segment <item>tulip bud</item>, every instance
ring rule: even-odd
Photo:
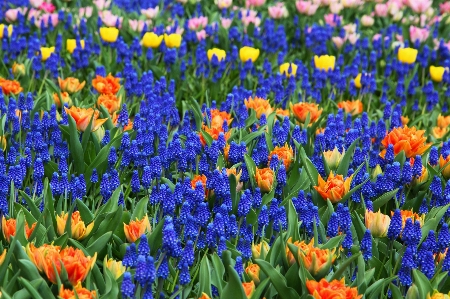
[[[121,277],[124,272],[126,271],[126,267],[122,265],[122,261],[116,261],[112,259],[107,259],[107,257],[105,256],[103,264],[113,275],[116,280]]]
[[[323,152],[323,155],[327,164],[331,170],[336,170],[342,158],[345,153],[345,149],[342,154],[341,154],[337,148],[336,146],[331,152],[331,150]]]
[[[14,76],[18,77],[19,76],[25,75],[26,71],[25,66],[24,64],[21,64],[14,62],[12,66],[12,71],[14,75]]]
[[[419,299],[420,297],[419,291],[416,285],[415,284],[411,284],[413,285],[409,288],[407,293],[405,299]]]
[[[254,259],[264,259],[270,248],[269,247],[268,243],[265,241],[260,241],[262,242],[256,245],[254,243],[252,246],[252,255]]]
[[[370,230],[370,231],[374,237],[385,237],[387,233],[389,227],[390,221],[390,217],[387,215],[382,214],[380,211],[376,213],[366,210],[365,218],[365,222],[366,228]]]
[[[322,249],[311,246],[305,250],[300,247],[299,254],[299,258],[303,263],[305,267],[312,276],[317,279],[321,279],[322,278],[329,273],[333,263],[335,259],[334,253],[335,249],[332,250],[328,249]]]
[[[255,179],[258,186],[261,190],[263,192],[269,192],[272,190],[274,182],[275,177],[275,173],[272,169],[268,168],[259,169],[257,168],[256,170]]]
[[[242,283],[243,288],[245,293],[247,297],[247,298],[251,298],[253,294],[255,291],[255,283],[253,281],[246,283]]]
[[[245,271],[257,286],[260,282],[260,267],[256,264],[250,264],[245,270]]]

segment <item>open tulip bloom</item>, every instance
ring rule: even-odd
[[[429,299],[450,298],[450,110],[450,41],[449,28],[450,1],[273,0],[103,0],[87,1],[11,0],[0,6],[0,47],[3,61],[0,70],[0,298],[88,299],[131,298],[273,299],[386,298]]]

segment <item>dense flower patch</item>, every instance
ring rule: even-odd
[[[318,299],[341,298],[449,298],[450,244],[450,151],[449,132],[450,2],[423,0],[364,1],[360,0],[199,0],[84,0],[78,1],[16,0],[0,2],[0,38],[2,61],[0,67],[0,284],[1,298],[234,298],[313,298]]]

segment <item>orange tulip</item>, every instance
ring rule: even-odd
[[[85,85],[85,81],[84,80],[81,84],[77,78],[69,77],[65,79],[62,79],[58,77],[58,82],[61,90],[69,93],[70,94],[80,91]]]
[[[329,283],[326,279],[322,279],[318,282],[311,280],[306,281],[306,286],[310,294],[316,299],[329,299],[333,298],[358,299],[362,297],[362,295],[358,295],[358,291],[356,287],[352,288],[346,286],[344,278],[340,280],[334,280]]]
[[[366,210],[365,217],[365,222],[366,228],[370,230],[371,234],[376,237],[384,237],[388,234],[387,233],[390,223],[391,220],[389,216],[382,214],[380,210],[376,213]]]
[[[322,278],[329,273],[333,263],[334,263],[336,257],[334,253],[336,249],[334,247],[332,250],[328,249],[322,249],[314,247],[312,243],[306,250],[301,248],[298,253],[299,255],[299,259],[302,260],[303,264],[310,274],[316,278]]]
[[[206,190],[206,185],[207,179],[205,175],[194,175],[193,179],[191,181],[191,185],[192,189],[195,189],[198,182],[200,182],[205,190]]]
[[[211,127],[218,128],[222,128],[224,121],[226,121],[228,126],[231,124],[232,119],[230,114],[224,111],[221,111],[217,109],[211,109]]]
[[[311,103],[302,102],[292,105],[291,103],[291,109],[294,115],[300,123],[305,123],[306,120],[309,113],[310,116],[310,123],[313,123],[317,121],[320,116],[322,112],[322,109],[319,109],[319,105],[317,104]]]
[[[286,170],[288,170],[290,165],[294,158],[293,151],[291,147],[286,144],[282,147],[280,147],[276,146],[270,153],[268,158],[270,163],[273,156],[277,154],[278,159],[283,161]]]
[[[105,123],[107,119],[98,119],[99,115],[99,111],[95,110],[92,108],[81,108],[73,106],[69,109],[65,107],[66,113],[71,116],[75,121],[78,130],[83,132],[87,129],[92,117],[92,124],[91,131],[95,131],[99,128]]]
[[[48,258],[46,257],[52,257],[59,256],[60,247],[58,246],[50,245],[48,244],[44,244],[40,247],[36,248],[33,243],[29,243],[26,247],[26,252],[28,256],[33,263],[41,273],[45,273],[45,264]]]
[[[228,139],[231,135],[231,131],[224,132],[222,128],[223,127],[213,127],[209,128],[208,126],[204,125],[202,126],[202,130],[209,134],[212,138],[213,140],[217,140],[221,132],[222,134],[223,132],[226,142]],[[206,141],[201,133],[199,133],[200,140],[203,146],[207,145]]]
[[[444,159],[445,158],[441,155],[439,159],[439,166],[442,170],[442,174],[446,179],[450,178],[450,155],[449,155]],[[448,165],[446,164],[448,163]],[[445,167],[444,169],[444,165]]]
[[[415,177],[413,178],[413,182],[417,184],[418,183],[423,183],[427,181],[428,179],[428,172],[427,168],[422,165],[421,173],[420,177]],[[410,166],[413,167],[415,159],[414,158],[410,158]]]
[[[238,173],[237,170],[237,168],[227,168],[226,171],[228,178],[230,175],[234,175],[236,177],[236,181],[239,182],[241,177],[242,171],[241,169]]]
[[[197,298],[200,299],[212,299],[209,297],[210,296],[205,293],[203,291],[201,297]]]
[[[68,103],[69,107],[72,106],[72,101],[68,93],[66,92],[61,92],[61,97],[57,94],[59,93],[53,93],[53,97],[55,105],[59,108]]]
[[[23,91],[23,89],[18,81],[14,80],[6,80],[2,78],[0,78],[0,87],[5,95],[9,95],[12,94],[16,95]]]
[[[146,215],[140,220],[136,218],[136,220],[131,220],[128,225],[124,223],[124,231],[126,238],[127,239],[129,243],[133,243],[138,239],[144,234],[151,231],[151,228],[149,220],[147,215]]]
[[[86,228],[84,221],[82,221],[79,211],[74,211],[71,216],[71,237],[77,240],[81,240],[88,236],[92,230],[95,222],[91,222]],[[65,233],[65,229],[68,218],[68,213],[64,212],[60,215],[56,215],[57,225],[57,231],[59,235],[63,235]]]
[[[276,110],[276,114],[278,115],[285,116],[289,117],[290,115],[290,114],[289,110],[285,109],[277,108]]]
[[[401,119],[402,125],[407,125],[409,122],[409,117],[405,116],[407,117],[401,116]]]
[[[269,101],[259,97],[255,97],[253,98],[251,97],[243,101],[247,109],[254,109],[256,113],[256,117],[259,119],[263,113],[267,116],[266,117],[273,112],[273,109],[270,104]]]
[[[422,155],[431,145],[431,143],[425,144],[427,138],[423,136],[425,132],[424,130],[418,130],[414,127],[408,128],[407,126],[395,128],[383,139],[382,143],[385,148],[387,148],[389,144],[392,144],[394,148],[394,154],[396,155],[403,150],[408,158],[413,157],[417,155]],[[380,155],[384,158],[385,151],[384,149]]]
[[[447,133],[448,132],[448,128],[434,127],[432,130],[432,134],[435,138],[440,139],[444,137]]]
[[[120,107],[121,101],[113,94],[104,94],[100,95],[97,101],[97,106],[99,107],[103,105],[106,108],[110,114],[112,114],[118,110],[120,109]]]
[[[344,180],[344,177],[341,175],[336,175],[332,172],[331,172],[326,182],[319,174],[318,179],[318,186],[314,186],[315,190],[320,194],[322,198],[326,200],[329,199],[332,203],[336,203],[339,201],[349,192],[352,179],[352,176],[348,177]]]
[[[11,218],[7,220],[6,220],[5,216],[2,216],[2,230],[4,238],[5,238],[9,243],[12,236],[13,238],[16,234],[16,219]],[[28,239],[34,230],[36,225],[36,223],[34,223],[30,226],[25,222],[24,228],[26,237]]]
[[[425,219],[425,214],[419,215],[411,210],[400,210],[402,218],[402,227],[403,229],[405,225],[408,218],[410,218],[414,224],[417,221],[419,221],[421,225],[422,226],[423,226]],[[391,215],[395,214],[393,213],[395,212],[391,211]]]
[[[338,103],[338,108],[343,109],[345,112],[354,116],[355,115],[361,114],[363,111],[363,105],[361,101],[359,100],[352,101],[348,100],[349,101],[345,101]]]
[[[272,190],[274,182],[275,176],[274,172],[273,170],[269,168],[265,168],[261,169],[256,168],[256,172],[255,176],[256,182],[261,191],[265,192],[269,192]]]
[[[112,121],[115,126],[117,126],[118,118],[119,114],[118,116],[117,111],[112,114]],[[129,118],[127,126],[125,124],[124,131],[132,130],[133,128],[133,123]]]
[[[55,263],[56,268],[59,276],[61,269],[61,263],[67,272],[68,278],[72,285],[76,285],[83,281],[86,277],[94,265],[96,260],[96,252],[93,257],[86,257],[84,253],[80,249],[76,249],[72,247],[66,247],[59,252],[59,259],[60,263]],[[56,283],[56,274],[52,265],[52,260],[48,261],[48,259],[44,267],[46,275],[52,283]]]
[[[64,289],[64,286],[62,285],[59,293],[59,297],[62,299],[92,299],[97,298],[97,295],[95,289],[94,291],[90,291],[84,288],[79,284],[73,289]]]
[[[287,260],[289,264],[289,265],[293,265],[296,261],[295,257],[288,245],[288,244],[292,244],[300,250],[304,252],[309,252],[310,248],[312,248],[314,243],[314,239],[311,240],[309,244],[304,241],[298,241],[292,242],[292,237],[290,237],[287,241],[286,247],[285,249]]]
[[[255,284],[259,284],[260,280],[259,273],[260,275],[260,267],[256,264],[250,264],[245,270],[245,271],[247,274],[252,280]]]
[[[246,298],[251,298],[251,297],[255,291],[255,283],[253,281],[246,283],[242,283],[243,288],[246,296],[248,297]]]
[[[448,128],[450,125],[450,115],[448,116],[443,116],[440,114],[439,113],[437,120],[437,126],[441,128]]]
[[[120,78],[115,77],[108,73],[108,77],[104,77],[97,75],[95,79],[92,80],[92,85],[99,93],[104,94],[115,94],[119,91],[120,87]]]

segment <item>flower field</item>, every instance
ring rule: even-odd
[[[435,299],[450,298],[450,180],[450,1],[410,0],[116,0],[13,0],[0,2],[0,267],[0,299],[170,298],[281,299],[327,299],[380,298]]]

